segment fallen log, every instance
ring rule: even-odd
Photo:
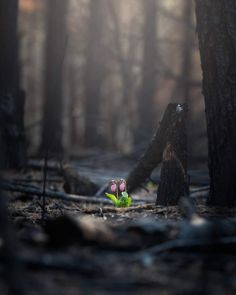
[[[54,199],[57,199],[65,201],[82,202],[96,203],[111,204],[111,202],[109,199],[100,197],[94,197],[90,196],[90,197],[76,195],[63,193],[64,192],[56,192],[48,190],[44,191],[46,192],[44,193],[42,189],[38,188],[29,187],[8,183],[10,182],[1,182],[0,186],[2,190],[22,193],[33,196],[35,195],[41,197],[45,194],[46,197]]]
[[[25,184],[22,186],[19,184],[12,183],[7,181],[1,181],[0,184],[0,189],[7,191],[23,193],[33,197],[34,195],[41,197],[45,194],[46,198],[56,199],[64,201],[76,202],[81,203],[101,204],[112,205],[112,203],[109,199],[104,196],[105,197],[91,196],[84,196],[71,194],[67,194],[62,192],[57,192],[49,190],[45,190],[45,192],[40,188],[35,187],[31,186],[27,187]],[[133,199],[133,203],[136,204],[141,204],[145,202],[142,200]],[[152,201],[149,198],[148,202]],[[147,203],[146,199],[145,203]]]

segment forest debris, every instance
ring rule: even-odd
[[[90,197],[84,196],[71,194],[67,194],[62,192],[57,192],[50,190],[46,190],[44,195],[48,198],[56,199],[64,201],[83,203],[100,204],[102,204],[111,205],[112,203],[109,199],[104,196],[105,197],[89,196]],[[5,180],[0,182],[0,187],[2,190],[21,193],[26,194],[30,197],[33,198],[34,195],[41,197],[43,193],[42,189],[35,186],[27,186],[26,184],[22,185],[18,183],[13,183]],[[138,205],[143,204],[144,200],[135,199],[134,198],[133,203]],[[148,199],[147,202],[151,202],[151,199]],[[145,202],[146,204],[146,199]]]
[[[147,218],[144,220],[140,220],[123,225],[111,225],[101,219],[96,218],[89,216],[78,216],[76,217],[66,216],[61,217],[47,221],[45,227],[45,231],[49,238],[49,244],[55,248],[67,246],[73,244],[91,245],[104,248],[108,248],[111,250],[118,250],[120,249],[129,251],[132,250],[136,250],[162,242],[167,240],[176,236],[176,226],[172,223],[165,224],[151,218]]]
[[[155,205],[155,203],[150,203],[148,204],[143,204],[126,208],[122,208],[110,207],[106,206],[102,208],[103,213],[124,213],[136,211],[134,212],[140,212],[146,210],[153,210],[157,208],[158,206]],[[92,214],[97,213],[101,210],[98,208],[87,208],[82,211],[87,214]],[[162,212],[167,210],[164,208],[160,208],[161,213]]]
[[[212,240],[200,239],[178,239],[170,241],[165,242],[152,247],[148,249],[143,250],[137,253],[134,253],[133,257],[136,259],[141,260],[145,259],[147,256],[151,256],[159,254],[166,251],[189,251],[193,252],[198,251],[210,253],[219,253],[236,254],[236,237],[223,237],[216,240]]]
[[[67,164],[63,164],[65,165],[62,165],[61,170],[65,182],[63,187],[66,193],[80,195],[94,196],[99,189],[99,186],[93,182],[88,178],[84,176],[81,176],[78,171],[74,168]]]
[[[89,197],[70,194],[68,194],[61,192],[57,192],[49,190],[45,190],[45,196],[49,198],[55,199],[59,199],[65,201],[81,202],[98,203],[111,204],[111,203],[107,198],[97,197]],[[40,197],[44,194],[43,193],[42,189],[34,187],[26,187],[26,185],[22,186],[18,184],[17,185],[7,181],[2,181],[0,185],[2,189],[3,190],[15,192],[19,192],[25,194],[31,195],[32,197],[35,195]]]
[[[114,239],[114,235],[109,226],[100,220],[98,220],[89,216],[80,216],[74,217],[65,215],[58,218],[46,221],[45,230],[49,237],[50,243],[57,247],[68,245],[72,243],[89,243],[106,244],[110,244]]]
[[[89,259],[82,257],[78,255],[74,255],[62,253],[53,254],[49,252],[45,252],[41,254],[23,254],[19,255],[19,259],[21,263],[22,263],[29,268],[34,269],[38,269],[42,268],[66,271],[75,271],[89,276],[94,275],[98,276],[103,274],[103,270],[100,264],[94,261],[94,259]]]

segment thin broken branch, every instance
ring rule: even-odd
[[[56,192],[48,190],[45,190],[45,196],[49,198],[56,199],[64,201],[69,201],[83,203],[81,202],[87,203],[100,204],[98,203],[110,205],[113,203],[106,197],[86,196],[82,196],[78,195],[68,194],[61,192]],[[39,188],[28,187],[14,184],[11,183],[6,181],[2,181],[0,185],[2,190],[21,193],[26,194],[33,197],[35,195],[40,197],[43,196],[43,191]],[[141,200],[133,200],[133,203],[141,203],[145,201]]]

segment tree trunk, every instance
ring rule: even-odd
[[[158,189],[157,195],[156,204],[165,206],[172,205],[177,205],[180,198],[188,194],[187,162],[187,141],[186,122],[186,118],[187,110],[185,105],[178,105],[172,115],[169,122],[169,129],[166,130],[166,145],[163,153],[162,160],[162,164],[160,182]]]
[[[182,60],[181,77],[182,77],[181,81],[182,81],[181,85],[183,98],[184,103],[188,106],[188,113],[187,117],[188,125],[187,123],[188,143],[188,154],[190,159],[192,152],[192,148],[193,132],[192,134],[193,123],[191,119],[192,117],[191,98],[190,98],[192,87],[191,89],[192,72],[192,59],[194,39],[193,22],[193,18],[194,2],[191,0],[184,0],[183,7],[183,18],[184,22],[183,35],[183,47],[182,54],[183,52]]]
[[[193,38],[193,33],[192,29],[193,23],[193,4],[192,0],[186,0],[184,1],[183,14],[184,21],[183,38],[183,54],[182,67],[181,74],[183,82],[182,89],[183,87],[183,95],[184,103],[188,105],[189,105],[190,94],[191,88],[190,82],[192,77],[191,76],[192,72],[191,70],[192,64],[192,60]]]
[[[1,152],[0,159],[1,157],[1,163],[4,167],[19,168],[24,167],[26,163],[26,149],[24,135],[24,100],[25,96],[19,85],[19,75],[18,52],[17,24],[18,4],[18,0],[2,0],[0,3],[0,38],[1,42],[0,49],[0,130],[1,134],[0,138]]]
[[[140,186],[150,176],[153,169],[163,161],[163,165],[161,177],[161,188],[156,202],[163,204],[165,199],[166,204],[169,203],[169,197],[170,197],[176,200],[183,192],[182,188],[186,185],[182,183],[186,181],[187,163],[187,152],[186,148],[187,144],[185,124],[186,113],[186,109],[185,105],[181,105],[174,103],[168,105],[158,129],[147,149],[135,167],[129,174],[127,178],[128,191],[131,192]],[[176,192],[172,190],[172,197],[168,194],[162,194],[162,192],[167,191],[164,187],[168,186],[168,181],[173,179],[177,174],[178,180],[182,180],[181,185],[177,180],[173,186],[174,187],[179,189]],[[171,167],[176,167],[173,171]],[[162,198],[160,201],[160,193]]]
[[[43,118],[41,152],[45,152],[47,150],[54,153],[59,153],[63,151],[62,142],[63,131],[62,128],[62,119],[63,73],[63,62],[67,43],[66,28],[66,18],[68,3],[68,1],[62,0],[47,0],[47,28],[45,52],[45,57],[44,92]]]
[[[207,0],[209,1],[196,0],[197,29],[198,33],[203,75],[203,93],[205,97],[206,113],[208,137],[209,155],[210,190],[209,203],[213,205],[228,206],[235,204],[236,198],[236,133],[236,30],[236,4],[234,0]]]
[[[86,56],[86,63],[85,74],[84,78],[85,88],[85,145],[89,147],[97,146],[98,142],[99,128],[99,118],[100,114],[99,109],[101,101],[101,88],[102,82],[104,78],[104,50],[103,46],[104,20],[104,0],[95,0],[97,1],[90,0],[90,14],[88,26],[88,34]]]
[[[140,92],[138,100],[138,128],[136,131],[136,137],[135,141],[138,143],[148,140],[153,133],[155,125],[155,102],[154,100],[156,92],[157,86],[157,75],[156,71],[157,59],[157,46],[156,42],[157,34],[157,0],[143,0],[143,7],[145,15],[143,34],[144,42],[143,54],[142,75],[142,79]]]

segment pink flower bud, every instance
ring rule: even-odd
[[[117,190],[117,184],[115,180],[112,180],[110,186],[110,188],[111,192],[115,193]]]
[[[124,179],[120,179],[119,185],[119,189],[122,193],[123,192],[126,190],[126,181]]]

